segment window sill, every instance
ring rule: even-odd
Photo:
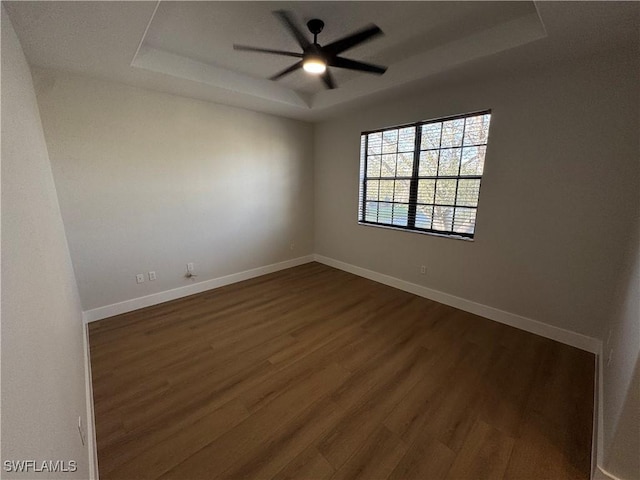
[[[450,235],[411,229],[386,225],[375,224],[366,222],[358,221],[358,225],[368,227],[378,228],[396,231],[413,234],[419,234],[431,236],[456,240],[460,240],[468,242],[474,242],[475,238],[466,237],[453,234]]]

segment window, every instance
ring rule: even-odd
[[[474,236],[480,186],[484,165],[491,115],[491,111],[484,111],[369,132],[363,132],[361,136],[359,223],[370,225],[392,227],[456,237],[470,238]]]

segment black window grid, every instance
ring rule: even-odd
[[[361,133],[364,138],[364,160],[361,170],[360,204],[359,221],[365,224],[378,225],[449,236],[474,238],[476,217],[482,175],[462,175],[462,156],[465,149],[488,146],[488,136],[484,143],[464,144],[468,118],[491,114],[491,110],[477,112],[365,132]],[[398,132],[409,127],[414,128],[414,149],[399,151],[399,134],[397,135],[395,153],[389,153],[396,156],[394,176],[368,176],[368,159],[373,156],[380,156],[381,167],[379,171],[382,175],[382,164],[384,132],[396,130]],[[452,216],[448,229],[434,228],[434,212],[430,219],[431,228],[424,228],[416,224],[418,207],[429,207],[433,213],[436,208],[451,208]],[[461,137],[460,145],[442,146],[443,126],[445,122],[458,119],[465,119]],[[460,157],[457,162],[458,175],[439,175],[441,165],[440,158],[442,150],[452,150],[460,148]],[[458,192],[461,180],[478,180],[474,206],[458,202]],[[422,148],[422,126],[441,123],[438,148]],[[420,153],[429,151],[438,152],[436,175],[419,175],[420,161]],[[455,180],[454,201],[449,203],[437,202],[437,189],[439,180]],[[473,233],[455,231],[457,210],[473,212]],[[413,169],[411,176],[397,176],[399,153],[413,153],[412,165]],[[420,180],[434,180],[432,203],[418,202],[418,188]],[[395,201],[396,181],[410,181],[409,202]],[[370,134],[381,132],[380,153],[370,154],[368,141]],[[393,182],[392,200],[380,200],[380,183],[383,181]],[[402,205],[407,207],[407,215],[405,224],[394,222],[395,205]],[[375,200],[367,198],[367,183],[378,181],[378,193]],[[372,221],[367,213],[367,204],[376,204],[376,220]],[[380,219],[380,204],[392,206],[390,218],[386,213],[384,218]]]

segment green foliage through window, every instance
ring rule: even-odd
[[[410,125],[362,133],[361,138],[359,216],[359,223],[394,227],[444,235],[470,238],[474,237],[481,180],[483,172],[491,117],[491,111],[475,113],[417,123]]]

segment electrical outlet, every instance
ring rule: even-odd
[[[188,263],[187,264],[187,272],[193,272],[194,270],[194,263],[192,262]]]
[[[86,444],[86,432],[85,432],[82,420],[82,416],[78,416],[78,429],[81,441],[83,446]]]
[[[295,243],[291,243],[290,246],[290,250],[292,250],[292,252],[295,248]]]
[[[137,274],[136,277],[136,282],[139,284],[144,282],[144,275],[142,274]]]
[[[147,273],[150,281],[155,281],[157,277],[155,271],[151,271]]]
[[[420,268],[420,272],[422,275],[426,274],[426,266],[424,265],[423,264]]]

